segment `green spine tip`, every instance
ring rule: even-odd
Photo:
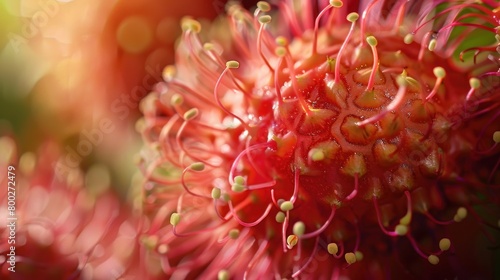
[[[236,183],[232,185],[232,190],[235,192],[243,192],[245,190],[245,186],[244,186]]]
[[[172,95],[170,102],[172,106],[179,106],[183,103],[184,99],[183,99],[182,95],[178,94],[173,94],[175,95]]]
[[[288,201],[283,201],[285,202],[281,203],[280,207],[282,211],[288,211],[292,210],[294,206],[292,202]]]
[[[301,221],[299,221],[295,223],[293,227],[293,232],[296,236],[300,237],[304,234],[305,230],[305,224]]]
[[[339,0],[330,0],[329,3],[332,6],[336,8],[341,8],[343,6],[343,2]]]
[[[396,83],[401,87],[406,86],[408,85],[408,81],[407,81],[406,77],[402,76],[404,75],[398,75],[396,79]]]
[[[258,19],[261,24],[265,24],[270,23],[272,19],[271,16],[267,15],[262,15],[264,16],[260,16],[259,19]]]
[[[190,169],[196,171],[203,171],[205,168],[205,164],[201,162],[195,162],[190,165]]]
[[[378,42],[376,38],[373,36],[368,36],[366,39],[367,43],[371,46],[373,47],[377,46]]]
[[[236,184],[245,185],[245,180],[243,176],[236,176],[235,178],[234,176],[234,181]]]
[[[407,234],[408,230],[408,227],[405,225],[400,224],[395,227],[395,231],[399,236],[403,236]]]
[[[215,187],[212,189],[211,196],[214,199],[219,199],[221,196],[221,190],[219,188]]]
[[[403,225],[408,226],[411,222],[411,217],[412,217],[410,213],[407,213],[404,217],[400,219],[400,224]]]
[[[191,120],[195,118],[199,114],[199,110],[197,108],[194,108],[190,109],[184,113],[183,118],[186,120]]]
[[[239,62],[234,60],[230,60],[232,61],[227,61],[226,63],[226,67],[230,69],[234,69],[239,68]]]
[[[348,14],[346,18],[348,21],[352,23],[358,20],[359,18],[359,14],[355,12],[351,12],[353,13]]]
[[[359,261],[363,260],[364,256],[362,252],[360,251],[356,251],[355,254],[356,260]]]
[[[436,47],[437,41],[436,39],[432,39],[429,43],[428,48],[428,50],[432,52],[433,51],[434,51]]]
[[[440,67],[435,67],[433,70],[434,75],[438,78],[444,78],[446,76],[446,72],[444,68]]]
[[[231,229],[228,234],[228,236],[232,239],[237,239],[239,237],[240,231],[237,229]]]
[[[180,221],[180,214],[179,214],[175,212],[171,214],[170,219],[170,224],[173,226],[177,226]]]
[[[282,46],[278,46],[277,48],[276,46],[275,53],[278,57],[282,57],[285,56],[286,52],[286,48]]]
[[[310,160],[315,161],[322,161],[325,157],[324,152],[320,149],[314,148],[310,150],[308,154]]]
[[[257,4],[258,9],[259,9],[264,12],[269,12],[271,9],[271,7],[268,2],[264,1],[259,1]]]
[[[471,87],[471,88],[475,89],[479,89],[481,85],[481,84],[480,80],[476,78],[471,78],[470,80],[469,78],[469,83]]]
[[[145,236],[141,238],[141,242],[149,249],[152,250],[157,246],[158,242],[158,236],[156,235],[152,235],[148,236]]]
[[[284,213],[280,211],[276,214],[275,220],[276,218],[276,222],[281,223],[283,223],[285,219],[285,213]]]

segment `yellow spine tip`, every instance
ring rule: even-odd
[[[192,31],[195,33],[199,33],[201,30],[201,26],[200,22],[189,17],[184,17],[181,21],[181,25],[182,29],[184,32],[188,31]]]
[[[456,215],[462,220],[466,218],[468,213],[467,214],[467,209],[465,207],[461,207],[459,208],[458,209]]]
[[[218,280],[228,280],[230,279],[229,274],[230,273],[226,270],[221,270],[218,272],[217,279]]]
[[[408,226],[411,222],[411,218],[412,218],[411,214],[407,214],[402,218],[400,220],[400,224],[403,225]]]
[[[204,43],[203,48],[208,51],[210,51],[214,49],[214,44],[210,43],[206,42],[208,43]]]
[[[449,250],[450,246],[451,246],[451,242],[450,239],[446,238],[442,238],[444,239],[441,239],[439,243],[439,247],[441,251],[445,251]]]
[[[339,250],[338,245],[335,243],[329,243],[327,247],[328,252],[333,255],[337,254]]]
[[[165,67],[162,72],[162,76],[165,81],[169,81],[173,79],[175,77],[176,73],[176,67],[172,65],[169,65]]]
[[[289,42],[288,43],[288,39],[283,36],[278,36],[275,40],[275,41],[278,46],[287,46]]]
[[[346,253],[344,257],[345,257],[346,262],[350,265],[355,263],[357,259],[356,260],[356,255],[354,253],[350,252],[348,253]]]
[[[287,243],[289,246],[290,247],[294,247],[298,242],[299,238],[295,235],[289,235],[287,238]]]
[[[428,262],[434,265],[437,265],[439,262],[439,258],[435,255],[430,255],[428,258]]]
[[[500,131],[495,131],[493,134],[493,141],[496,143],[500,143]]]

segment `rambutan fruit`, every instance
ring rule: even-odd
[[[390,277],[453,278],[459,274],[474,277],[492,277],[492,266],[483,250],[479,259],[463,253],[460,229],[473,236],[486,225],[499,229],[490,219],[498,219],[499,176],[498,121],[500,103],[498,73],[498,4],[493,1],[348,1],[277,1],[275,7],[261,0],[252,14],[237,4],[227,5],[227,41],[201,41],[201,25],[190,17],[182,21],[183,32],[177,51],[176,64],[165,68],[164,79],[141,104],[144,117],[138,124],[146,145],[140,165],[144,173],[143,200],[147,222],[143,235],[157,237],[155,245],[148,252],[161,268],[155,273],[178,279],[242,278],[249,279],[336,279],[340,277],[379,279]],[[474,46],[477,35],[488,39]],[[486,218],[479,213],[487,210],[495,214]],[[476,50],[473,58],[468,50]],[[484,230],[492,240],[496,237]]]

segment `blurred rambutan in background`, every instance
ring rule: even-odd
[[[175,279],[214,278],[254,279],[289,278],[312,279],[358,279],[413,278],[417,279],[492,278],[494,265],[498,260],[499,196],[500,128],[498,124],[500,95],[499,66],[498,3],[491,1],[333,1],[292,1],[258,2],[256,9],[248,10],[235,3],[228,4],[226,20],[218,23],[225,37],[205,36],[201,23],[188,17],[182,20],[183,32],[177,49],[175,65],[164,68],[163,80],[140,105],[145,117],[137,124],[146,144],[142,157],[144,213],[150,217],[144,232],[156,241],[148,251],[162,268],[151,274]],[[490,247],[476,242],[490,242]]]
[[[117,279],[127,275],[138,275],[136,246],[138,219],[128,207],[121,205],[117,196],[110,187],[111,180],[109,172],[105,166],[99,165],[93,166],[86,172],[75,169],[70,173],[63,176],[54,171],[54,167],[62,157],[59,148],[52,143],[43,144],[38,153],[26,153],[18,156],[15,141],[9,137],[1,137],[0,142],[1,156],[0,166],[9,176],[2,175],[0,182],[6,188],[1,193],[0,216],[4,222],[0,228],[0,264],[1,268],[0,275],[2,279]],[[14,273],[8,268],[14,268]]]

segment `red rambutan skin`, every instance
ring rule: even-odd
[[[283,2],[277,17],[264,15],[268,7],[261,3],[253,16],[237,6],[229,7],[232,50],[225,54],[216,42],[202,43],[199,38],[200,26],[196,21],[185,19],[175,67],[167,67],[164,72],[165,83],[161,83],[142,105],[144,119],[138,126],[153,153],[144,155],[141,163],[145,176],[145,207],[157,230],[170,228],[163,220],[169,215],[173,232],[167,234],[163,242],[173,248],[163,256],[171,264],[164,272],[171,276],[185,269],[192,269],[190,276],[215,274],[228,270],[238,276],[275,274],[284,277],[329,277],[333,275],[361,276],[363,272],[343,269],[362,259],[381,279],[393,259],[398,259],[413,274],[431,277],[452,277],[453,265],[436,266],[446,255],[452,234],[440,228],[464,220],[474,199],[470,190],[485,190],[488,181],[471,179],[476,170],[460,162],[476,151],[473,146],[498,129],[490,122],[498,117],[492,111],[498,100],[498,91],[482,87],[474,68],[459,68],[442,44],[459,45],[458,39],[447,33],[461,8],[486,9],[475,5],[452,8],[436,15],[437,35],[425,31],[425,17],[413,11],[430,12],[436,7],[398,1],[392,6],[382,1],[374,1],[362,9],[362,15],[348,14],[335,0],[316,19],[307,17],[308,4],[304,4],[304,18],[294,14],[295,10]],[[275,37],[266,28],[282,15],[296,37]],[[189,241],[207,245],[199,251],[220,250],[220,254],[211,251],[212,264],[205,265],[206,259],[189,254]],[[226,250],[233,251],[237,243],[242,254],[234,263],[221,257]],[[323,253],[332,264],[309,271],[308,267]],[[460,129],[480,126],[481,120],[490,121],[479,135]],[[498,157],[496,146],[490,139],[488,156]],[[485,112],[462,115],[466,105]],[[419,256],[427,260],[423,266],[413,266]],[[496,168],[483,164],[479,167],[494,173]],[[405,30],[417,30],[409,37],[399,32]],[[257,244],[247,247],[241,245],[252,240]],[[498,185],[498,177],[493,177],[491,184]],[[495,68],[485,62],[484,68]],[[247,259],[248,267],[239,261]],[[190,260],[183,266],[182,258]],[[373,19],[381,15],[380,23]],[[213,243],[214,236],[221,236]]]

